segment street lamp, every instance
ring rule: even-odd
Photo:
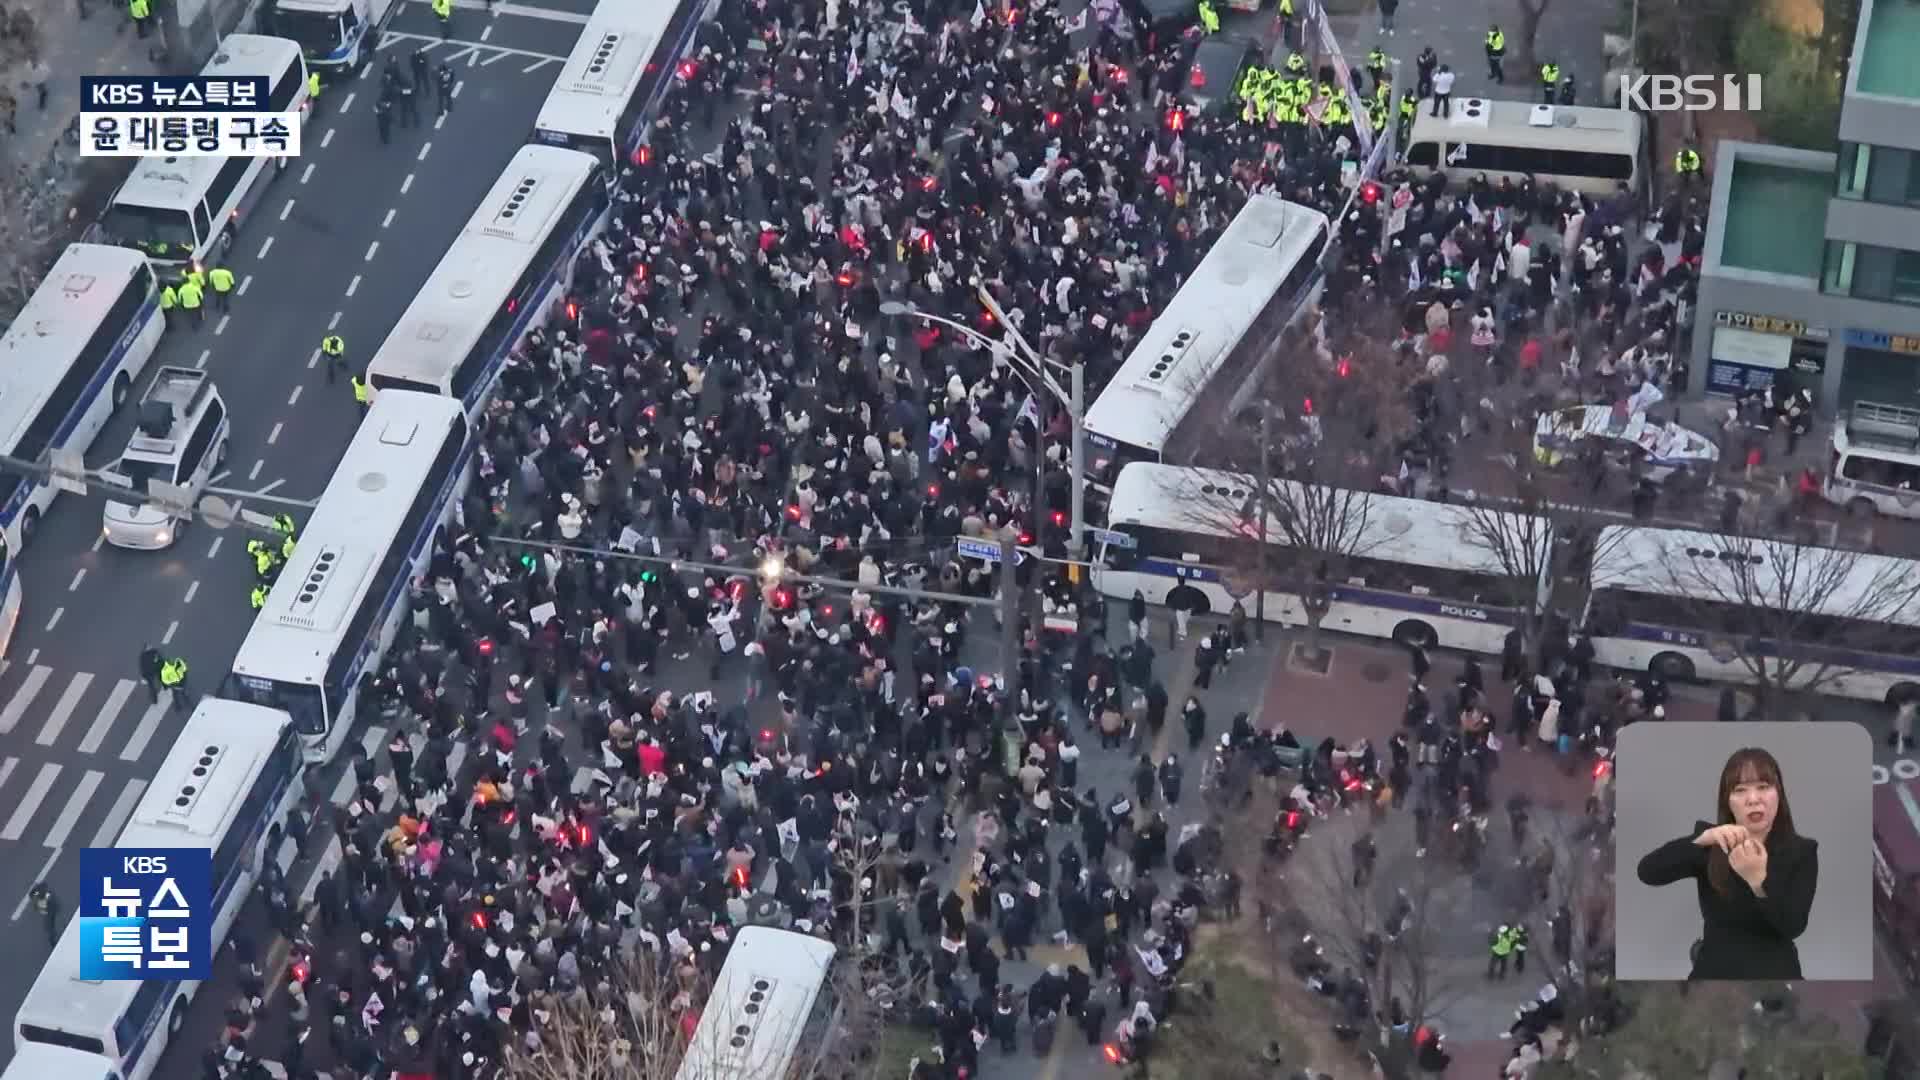
[[[987,349],[1022,376],[1022,380],[1037,397],[1042,388],[1068,411],[1071,428],[1070,466],[1071,504],[1069,550],[1076,558],[1083,549],[1086,529],[1085,508],[1085,459],[1084,441],[1085,389],[1084,366],[1079,360],[1069,364],[1045,359],[1026,341],[985,288],[978,291],[978,298],[1007,334],[1009,340],[996,340],[965,324],[900,301],[885,301],[879,306],[882,315],[910,317],[949,328],[975,344]],[[1063,371],[1069,376],[1069,388],[1062,386],[1052,372]]]

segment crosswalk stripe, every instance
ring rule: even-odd
[[[167,692],[159,702],[147,708],[132,736],[120,754],[122,761],[138,761],[156,732],[161,721],[172,708],[171,692]]]
[[[34,666],[19,689],[0,713],[0,733],[12,732],[52,673],[50,668],[43,666]]]
[[[104,779],[104,773],[96,770],[87,770],[43,840],[44,846],[57,849],[65,846],[67,840],[92,797]]]
[[[19,803],[13,815],[0,833],[0,840],[17,841],[22,837],[61,771],[61,766],[55,763],[46,763],[42,768]]]
[[[122,679],[114,687],[94,724],[89,729],[79,747],[81,753],[92,754],[97,752],[124,707],[127,700],[139,684],[136,680]]]
[[[35,741],[39,746],[53,746],[76,710],[82,697],[93,680],[93,674],[82,672],[73,676]]]
[[[10,756],[0,762],[0,789],[4,788],[6,782],[18,765],[18,759]]]
[[[130,783],[116,799],[106,818],[98,828],[89,846],[96,847],[107,847],[113,845],[126,821],[130,816],[149,783],[147,780],[135,780]]]

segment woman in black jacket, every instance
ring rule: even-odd
[[[1643,884],[1658,887],[1693,878],[1705,927],[1701,938],[1694,944],[1691,980],[1798,980],[1803,978],[1795,941],[1806,929],[1817,886],[1817,842],[1796,832],[1778,761],[1764,749],[1744,747],[1727,759],[1718,786],[1716,824],[1697,821],[1693,833],[1667,842],[1640,859],[1638,875]]]

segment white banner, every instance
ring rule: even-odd
[[[176,114],[87,112],[83,116],[82,157],[296,157],[300,155],[302,125],[299,113],[206,113]]]

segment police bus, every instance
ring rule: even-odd
[[[1653,672],[1670,681],[1710,680],[1752,683],[1761,664],[1773,686],[1804,687],[1826,695],[1893,704],[1920,694],[1920,562],[1873,554],[1694,531],[1616,526],[1603,529],[1596,540],[1585,623],[1599,662],[1624,670]]]
[[[207,849],[212,851],[211,941],[205,947],[218,950],[254,885],[266,851],[266,836],[305,795],[304,762],[288,716],[278,711],[208,697],[198,705],[112,845],[117,847]],[[17,1011],[13,1025],[15,1056],[0,1080],[48,1080],[52,1078],[148,1080],[171,1040],[179,1034],[200,983],[165,979],[89,981],[80,978],[80,921],[71,919]]]
[[[676,1080],[726,1080],[814,1075],[815,1067],[830,1051],[838,1025],[838,1002],[832,986],[832,965],[837,951],[833,942],[797,932],[762,926],[745,926],[737,932],[676,1073]]]
[[[641,5],[630,0],[603,0],[589,19],[536,120],[533,142],[595,154],[608,169],[617,168],[617,162],[633,160],[662,99],[674,80],[691,78],[695,61],[686,58],[701,23],[702,0],[667,0]]]
[[[353,725],[360,675],[373,672],[408,614],[405,600],[411,580],[427,568],[436,530],[449,519],[466,487],[471,455],[467,418],[457,402],[444,397],[398,391],[383,394],[374,402],[301,533],[295,549],[237,653],[221,692],[228,697],[289,712],[310,761],[326,761],[336,754]]]
[[[1477,176],[1492,181],[1547,183],[1602,199],[1614,197],[1622,187],[1640,192],[1648,175],[1644,118],[1633,110],[1604,107],[1547,106],[1526,102],[1468,98],[1452,100],[1448,116],[1437,117],[1422,109],[1412,125],[1405,160],[1418,177],[1440,171],[1460,185]]]
[[[117,189],[93,234],[97,240],[136,248],[161,263],[203,263],[228,248],[275,177],[291,163],[291,158],[150,156],[140,159],[128,179]],[[309,104],[307,70],[299,45],[285,38],[236,33],[226,38],[203,70],[205,76],[263,76],[269,80],[268,100],[256,111],[291,114],[296,122],[305,123]]]
[[[1289,504],[1327,520],[1307,528],[1319,535],[1334,573],[1326,586],[1327,611],[1320,625],[1324,629],[1422,645],[1499,653],[1508,632],[1547,602],[1550,586],[1551,525],[1545,520],[1414,499],[1362,493],[1308,494],[1297,484],[1275,480],[1280,505],[1271,507],[1267,535],[1271,550],[1264,610],[1269,621],[1305,626],[1307,618],[1296,575],[1287,572],[1292,541],[1278,514]],[[1149,603],[1164,604],[1171,589],[1183,582],[1197,590],[1211,613],[1229,612],[1237,595],[1250,616],[1258,606],[1250,593],[1259,580],[1258,525],[1251,508],[1258,480],[1228,472],[1137,462],[1122,470],[1109,502],[1109,530],[1126,535],[1124,544],[1109,536],[1101,545],[1092,580],[1105,596],[1125,601],[1138,589]],[[1486,540],[1495,538],[1516,551],[1497,554]]]
[[[522,147],[368,364],[368,380],[375,393],[395,388],[458,398],[471,413],[482,405],[511,348],[523,333],[545,320],[550,302],[569,283],[574,254],[603,221],[609,202],[598,162],[587,154],[547,147]]]
[[[399,0],[278,0],[273,11],[272,27],[275,31],[301,45],[308,63],[313,67],[330,72],[347,72],[364,68],[370,62],[390,24],[403,5]]]
[[[54,449],[86,451],[127,397],[154,353],[164,328],[155,274],[138,251],[94,244],[68,246],[0,340],[0,453],[25,461],[39,461]],[[58,490],[52,485],[14,474],[0,474],[0,652],[4,652],[21,609],[21,587],[13,558],[36,529]]]
[[[1257,195],[1234,218],[1088,410],[1083,421],[1090,455],[1089,479],[1106,491],[1126,463],[1160,460],[1170,438],[1214,378],[1224,371],[1248,372],[1325,284],[1319,263],[1329,239],[1329,220],[1323,212],[1269,195]]]

